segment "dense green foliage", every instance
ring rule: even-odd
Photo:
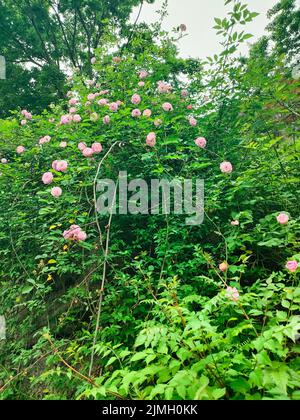
[[[300,262],[299,189],[299,80],[293,79],[285,55],[268,49],[266,39],[253,46],[249,58],[238,58],[235,53],[240,43],[248,41],[250,34],[238,30],[256,17],[240,2],[227,0],[233,8],[226,19],[216,19],[216,27],[224,46],[224,53],[204,61],[178,59],[176,41],[182,35],[179,29],[173,37],[161,31],[160,24],[137,28],[129,46],[112,55],[111,51],[121,40],[108,36],[104,47],[98,49],[91,82],[77,72],[68,84],[69,97],[21,126],[22,115],[18,109],[13,117],[0,121],[0,157],[8,162],[0,164],[0,281],[0,311],[7,319],[7,339],[0,342],[0,398],[5,399],[220,399],[300,399],[299,316],[300,292],[298,271],[285,268],[288,261]],[[129,179],[205,179],[204,222],[198,226],[185,225],[186,215],[98,215],[95,210],[96,180],[102,178],[117,180],[120,171],[127,171]],[[85,241],[66,241],[62,233],[74,224],[78,225],[88,234]],[[78,147],[79,142],[103,144],[103,152],[90,158],[84,157]],[[82,121],[61,124],[61,116],[68,113],[68,100],[75,97],[78,101],[74,106]],[[98,104],[99,98],[122,102],[117,112]],[[67,171],[61,172],[50,167],[54,160],[68,161]],[[158,93],[157,83],[161,81],[169,82],[173,89],[165,93]],[[152,116],[131,117],[135,108],[152,110]],[[55,176],[51,186],[42,184],[42,175],[49,171]],[[153,131],[156,135],[156,147],[146,146],[146,136]],[[234,166],[231,173],[220,172],[220,164],[227,160]],[[206,148],[197,147],[194,140],[201,136],[207,139]],[[53,186],[63,189],[60,198],[49,194]],[[278,223],[277,216],[282,213],[289,216],[288,223]],[[149,73],[141,87],[139,73],[143,69]],[[141,95],[141,103],[134,105],[131,100],[133,94]],[[170,102],[174,109],[168,113],[161,106]],[[238,290],[238,298],[230,296],[228,287]],[[101,90],[110,90],[93,99],[90,95]],[[38,140],[48,135],[52,140],[41,145]],[[15,153],[19,145],[26,147],[23,153]],[[191,117],[197,119],[197,125],[188,124]],[[104,125],[103,118],[108,115],[111,123]],[[182,89],[188,89],[188,96],[182,95]],[[120,54],[120,63],[113,59]]]

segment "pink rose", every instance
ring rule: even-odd
[[[99,104],[97,105],[104,106],[108,104],[108,100],[103,98],[101,99],[97,102]]]
[[[89,95],[88,93],[87,100],[89,101],[93,101],[95,98],[95,94],[91,93]]]
[[[76,113],[77,109],[75,107],[71,107],[69,110],[69,113],[72,114]]]
[[[145,111],[144,109],[143,116],[150,118],[148,117],[151,117],[152,113],[153,112],[149,109],[146,109]]]
[[[148,134],[146,140],[146,144],[150,147],[154,147],[156,143],[156,134],[153,132],[152,132]]]
[[[27,116],[25,115],[29,112],[25,109],[21,111],[21,113],[23,116]]]
[[[76,98],[71,98],[69,101],[69,105],[72,105],[70,106],[75,105],[76,105],[78,101],[77,100]]]
[[[239,226],[239,221],[237,220],[233,220],[232,222],[231,220],[231,225],[234,226]]]
[[[54,178],[52,173],[51,172],[47,172],[43,174],[42,178],[42,182],[46,185],[51,184],[53,180],[53,178]]]
[[[76,238],[79,241],[85,241],[87,238],[87,236],[86,232],[85,232],[81,230],[77,233]]]
[[[54,197],[58,197],[62,195],[62,189],[59,187],[53,187],[51,190],[51,195]]]
[[[102,145],[98,142],[96,142],[92,144],[92,147],[93,153],[97,154],[101,153],[103,149]]]
[[[109,107],[110,111],[114,112],[118,111],[119,106],[118,105],[116,102],[114,102],[110,104]]]
[[[21,126],[25,126],[27,124],[27,120],[25,119],[26,120],[21,120]]]
[[[79,114],[75,114],[73,117],[73,121],[76,123],[82,122],[81,121],[81,116]]]
[[[60,147],[62,148],[66,148],[67,146],[67,142],[63,141],[60,143]]]
[[[162,120],[161,119],[157,119],[154,121],[154,125],[157,127],[161,125],[162,124]]]
[[[169,93],[173,90],[172,86],[168,83],[161,81],[160,81],[156,84],[158,84],[158,92],[162,94],[165,93]]]
[[[226,272],[228,270],[229,266],[227,262],[224,262],[219,265],[219,270],[223,272]]]
[[[52,168],[58,172],[66,172],[66,171],[68,167],[68,163],[66,161],[62,160],[61,161],[55,160],[52,164]]]
[[[167,102],[163,104],[162,107],[164,111],[169,112],[173,110],[173,108],[172,104],[171,104]]]
[[[141,98],[138,94],[134,94],[131,99],[131,102],[135,105],[136,105],[140,104],[141,100]]]
[[[295,272],[298,268],[298,262],[294,260],[291,260],[287,262],[286,267],[290,272]]]
[[[69,229],[70,230],[64,231],[63,235],[66,240],[81,241],[85,241],[87,237],[87,234],[77,225],[71,225]]]
[[[131,114],[133,116],[131,117],[137,118],[141,116],[141,111],[138,109],[134,109]]]
[[[117,64],[119,64],[121,62],[121,58],[117,56],[113,57],[113,62]]]
[[[232,173],[233,169],[233,167],[231,163],[226,161],[225,161],[220,164],[220,169],[222,173]]]
[[[228,287],[227,286],[226,293],[226,297],[231,300],[236,302],[237,301],[239,300],[239,293],[237,289],[236,288]]]
[[[69,114],[61,116],[60,122],[62,125],[69,124],[72,120]]]
[[[139,88],[140,87],[144,87],[145,86],[145,82],[141,81],[138,83]]]
[[[25,114],[25,118],[28,120],[31,120],[32,118],[32,114],[28,112]]]
[[[193,109],[193,105],[191,104],[187,106],[188,111],[189,110]]]
[[[24,146],[19,146],[16,148],[16,152],[19,154],[21,154],[25,152],[25,150]]]
[[[1,161],[2,164],[7,164],[8,162],[6,158],[2,158]]]
[[[188,96],[188,91],[185,89],[181,91],[181,95],[184,99],[185,98]]]
[[[197,121],[194,117],[190,117],[189,120],[189,124],[194,127],[197,126]]]
[[[140,79],[144,79],[144,78],[148,77],[149,73],[145,70],[143,70],[139,72],[139,77]]]
[[[277,217],[278,224],[279,223],[283,225],[287,224],[289,220],[289,216],[288,215],[284,213],[280,213]]]
[[[81,141],[78,145],[78,149],[81,151],[82,151],[87,147],[86,143],[82,142]]]
[[[110,124],[110,118],[107,114],[103,119],[103,123],[107,125]]]
[[[93,156],[93,152],[94,153],[92,148],[88,147],[86,147],[82,152],[83,156],[89,158]]]
[[[205,148],[207,143],[206,139],[202,137],[200,137],[196,139],[195,142],[196,145],[201,148]]]

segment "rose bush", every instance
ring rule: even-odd
[[[246,65],[228,53],[214,59],[206,71],[200,61],[178,59],[174,41],[164,34],[159,43],[149,42],[149,35],[158,40],[160,31],[140,28],[130,46],[117,56],[109,54],[109,46],[96,54],[93,62],[93,81],[77,73],[70,78],[65,101],[38,116],[18,111],[11,118],[1,122],[0,206],[1,267],[0,305],[8,324],[7,340],[1,344],[0,364],[5,365],[0,377],[3,398],[19,398],[22,393],[40,398],[229,399],[298,399],[300,382],[298,348],[300,290],[299,285],[299,220],[296,188],[299,147],[293,139],[300,120],[292,111],[296,94],[286,80],[286,69],[280,60],[268,70],[262,57],[256,57]],[[204,223],[198,226],[186,226],[184,215],[131,214],[103,215],[96,213],[97,179],[117,180],[120,171],[127,171],[129,179],[205,179]],[[256,76],[258,67],[263,71],[261,77]],[[7,386],[10,376],[17,379]],[[225,87],[223,75],[228,79]]]

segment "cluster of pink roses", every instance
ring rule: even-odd
[[[77,123],[81,122],[81,116],[78,114],[64,114],[66,115],[62,115],[60,121],[61,125],[64,125],[69,124],[73,122]]]
[[[159,93],[163,94],[167,93],[171,93],[173,89],[173,88],[170,83],[165,82],[161,81],[158,81],[157,83],[158,87],[158,89],[157,87]]]
[[[102,152],[103,148],[100,142],[94,142],[91,147],[88,147],[85,142],[81,142],[78,144],[78,148],[82,153],[84,157],[91,158],[94,154],[98,154]]]
[[[45,136],[39,139],[39,144],[42,145],[51,141],[51,137],[48,135]]]
[[[79,241],[85,241],[87,238],[87,234],[77,225],[71,225],[69,229],[63,232],[63,236],[66,240]]]
[[[27,124],[27,121],[32,119],[32,114],[25,109],[21,111],[22,116],[26,117],[25,118],[21,120],[21,125],[23,126]]]

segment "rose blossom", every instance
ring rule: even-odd
[[[53,180],[53,178],[54,178],[52,173],[51,172],[47,172],[43,174],[42,178],[42,182],[46,185],[51,184]]]
[[[239,299],[239,293],[237,289],[235,289],[237,288],[227,287],[226,292],[226,297],[231,300],[234,301],[238,301]]]
[[[62,192],[62,189],[59,187],[53,187],[51,190],[51,194],[53,197],[57,197],[61,196]]]
[[[52,164],[52,168],[58,172],[66,172],[66,171],[68,167],[68,163],[66,161],[62,160],[61,161],[55,160]]]
[[[69,114],[65,115],[61,116],[61,117],[60,121],[62,125],[69,124],[72,120],[70,115]]]
[[[78,101],[77,100],[76,98],[71,98],[69,101],[69,105],[72,105],[70,106],[75,105],[76,105]]]
[[[25,147],[23,146],[19,146],[16,148],[16,152],[19,154],[21,154],[25,152]]]
[[[153,112],[149,109],[146,109],[145,111],[144,109],[143,116],[150,118],[148,117],[151,117],[152,113]]]
[[[92,144],[92,147],[93,153],[98,154],[102,152],[103,148],[101,144],[102,143],[96,142]]]
[[[118,111],[119,106],[118,105],[116,102],[114,102],[110,104],[109,107],[110,111],[114,112]]]
[[[71,107],[69,110],[69,113],[72,114],[76,113],[77,109],[75,107]]]
[[[181,95],[184,99],[185,98],[188,96],[188,90],[184,89],[181,91]]]
[[[69,230],[63,232],[63,236],[66,240],[81,241],[85,241],[87,237],[87,234],[77,225],[71,225],[69,229]]]
[[[87,147],[86,143],[82,142],[81,141],[78,145],[78,149],[81,151],[82,151]]]
[[[172,86],[168,83],[162,81],[158,81],[160,82],[157,82],[158,88],[157,88],[159,93],[163,94],[164,93],[169,93],[173,90]]]
[[[103,98],[101,99],[97,102],[99,104],[97,105],[103,106],[108,104],[108,100]]]
[[[92,148],[88,147],[84,148],[86,149],[83,149],[82,153],[84,157],[88,157],[89,158],[93,156],[93,152],[94,153]]]
[[[134,109],[131,114],[133,116],[131,117],[137,118],[141,116],[141,111],[138,109]]]
[[[139,77],[140,79],[144,79],[144,78],[148,77],[149,73],[145,70],[143,70],[139,72]]]
[[[229,267],[228,263],[226,262],[224,262],[219,265],[219,270],[223,272],[227,271]]]
[[[141,100],[141,98],[138,94],[134,94],[131,99],[131,102],[136,105],[140,104]]]
[[[107,114],[103,119],[103,123],[107,125],[108,124],[110,123],[110,118]]]
[[[2,158],[1,161],[2,164],[7,164],[8,162],[6,158]]]
[[[157,119],[154,121],[154,125],[157,127],[161,125],[162,124],[162,120],[161,119]]]
[[[237,220],[233,220],[232,222],[231,220],[231,225],[234,226],[238,226],[239,225],[239,221]]]
[[[67,146],[67,142],[63,141],[60,143],[60,147],[62,148],[66,148]]]
[[[173,110],[173,108],[172,104],[171,104],[167,102],[163,104],[162,107],[164,111],[168,112]]]
[[[287,262],[286,267],[290,272],[295,272],[298,268],[298,262],[294,260],[291,260]]]
[[[197,126],[197,121],[194,117],[190,117],[189,120],[189,124],[194,127],[195,126]]]
[[[95,98],[95,94],[91,93],[89,95],[88,93],[87,100],[89,101],[93,101]]]
[[[73,121],[76,123],[82,122],[81,121],[81,116],[79,114],[75,114],[73,117]]]
[[[279,223],[283,225],[287,224],[289,220],[289,216],[288,215],[284,213],[280,213],[277,217],[278,224]]]
[[[21,126],[25,126],[27,124],[27,120],[26,119],[21,121]]]
[[[146,144],[151,147],[154,147],[156,143],[156,134],[153,132],[152,132],[148,134],[146,140]]]
[[[139,88],[140,87],[144,87],[145,86],[145,82],[141,81],[138,83]]]
[[[201,148],[205,148],[207,143],[206,139],[202,137],[200,137],[196,139],[195,142],[196,145]]]
[[[113,62],[117,64],[119,64],[121,62],[121,58],[117,56],[113,57]]]
[[[220,164],[220,169],[222,173],[232,173],[233,169],[232,164],[230,162],[226,161],[225,161]]]

